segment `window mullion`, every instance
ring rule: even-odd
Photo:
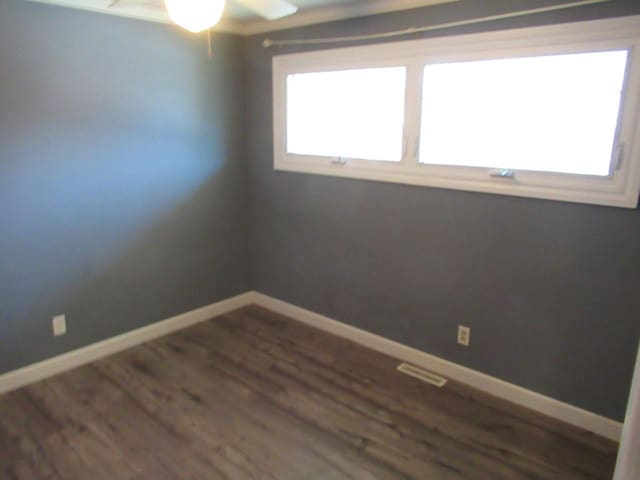
[[[405,171],[410,172],[414,170],[417,166],[418,158],[418,147],[420,126],[422,78],[423,74],[420,60],[413,60],[407,64],[407,80],[405,98],[405,114],[404,135],[405,149],[400,167]]]

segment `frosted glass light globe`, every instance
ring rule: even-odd
[[[225,6],[225,0],[165,0],[168,15],[173,22],[191,32],[197,33],[212,27],[217,24],[221,17]]]

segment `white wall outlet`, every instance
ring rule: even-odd
[[[458,344],[465,346],[469,346],[470,342],[470,334],[471,336],[470,328],[465,326],[459,325],[458,330],[458,335],[457,340]]]
[[[53,335],[56,336],[64,335],[67,331],[65,315],[58,315],[53,318],[52,322],[53,330]]]

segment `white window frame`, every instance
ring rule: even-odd
[[[273,71],[274,170],[289,171],[472,191],[631,208],[637,208],[640,188],[640,16],[621,18],[419,40],[274,56]],[[429,165],[418,163],[421,107],[422,78],[425,65],[435,63],[627,49],[629,56],[616,143],[623,146],[619,164],[608,177],[517,170],[514,179],[496,178],[489,175],[490,168]],[[286,148],[286,81],[289,74],[393,66],[407,66],[403,159],[399,162],[382,162],[353,159],[338,161],[334,158],[288,154]]]

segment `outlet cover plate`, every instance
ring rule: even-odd
[[[465,326],[459,325],[458,332],[458,339],[457,337],[458,344],[465,346],[469,346],[470,342],[470,328]]]
[[[58,315],[53,318],[52,322],[53,330],[53,336],[60,336],[66,334],[67,327],[66,326],[66,320],[65,315]]]

